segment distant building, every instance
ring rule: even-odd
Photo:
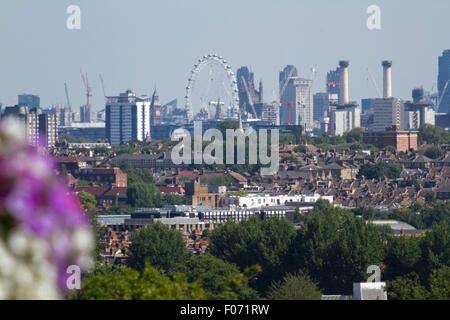
[[[252,105],[263,103],[263,85],[261,81],[259,83],[259,90],[255,89],[254,73],[249,70],[245,65],[237,70],[236,74],[238,90],[239,102],[239,107],[242,113],[243,112],[253,113]]]
[[[75,176],[77,178],[91,182],[101,184],[105,184],[116,187],[127,187],[127,174],[123,172],[120,168],[81,168]]]
[[[275,125],[279,125],[280,120],[279,117],[279,108],[277,105],[273,104],[262,103],[258,103],[254,105],[257,115],[258,118],[271,124]]]
[[[126,92],[114,97],[107,97],[106,108],[106,137],[112,146],[133,140],[143,141],[148,138],[150,138],[150,98],[138,97],[131,90],[127,90]]]
[[[56,120],[57,124],[58,127],[65,126],[70,126],[72,121],[71,112],[70,108],[66,107],[51,107],[53,108],[43,110],[44,113],[54,115],[56,116]]]
[[[372,107],[373,107],[374,119],[372,130],[375,131],[385,131],[388,127],[390,128],[394,125],[398,126],[401,130],[405,129],[404,112],[404,103],[402,99],[398,98],[394,98],[380,98],[374,99]]]
[[[159,101],[159,97],[157,92],[155,88],[152,97],[150,107],[150,125],[158,125],[162,123],[162,107]]]
[[[202,186],[198,177],[195,181],[191,182],[187,182],[185,185],[185,194],[187,198],[187,204],[196,206],[200,205],[205,206],[210,206],[214,208],[220,206],[220,199],[225,195],[221,193],[209,193],[208,186]]]
[[[72,112],[71,114],[72,122],[81,122],[81,113],[79,112]]]
[[[365,99],[361,99],[361,113],[364,114],[373,113],[373,104],[375,99],[371,98],[367,98]]]
[[[321,93],[323,92],[314,94],[313,103],[314,114],[313,119],[316,121],[321,121],[328,115],[329,107],[329,100],[328,93]]]
[[[32,109],[25,106],[19,106],[18,105],[11,107],[6,107],[2,117],[7,117],[11,116],[23,122],[26,137],[30,145],[37,147],[44,147],[48,149],[53,147],[56,145],[58,134],[57,129],[56,116],[43,113],[41,108],[36,108]]]
[[[356,105],[346,104],[348,105],[338,105],[333,108],[332,113],[332,117],[334,120],[334,125],[333,130],[329,133],[332,135],[342,135],[346,132],[354,129],[361,126],[360,117],[360,108]]]
[[[333,196],[326,196],[314,195],[310,196],[302,195],[276,195],[264,194],[260,195],[256,194],[251,194],[247,196],[233,196],[223,197],[221,200],[221,206],[226,207],[235,206],[241,208],[258,208],[265,207],[282,206],[289,205],[289,203],[314,203],[320,199],[324,199],[330,201],[328,202],[333,203]]]
[[[77,122],[79,123],[73,123],[69,126],[60,126],[58,129],[59,134],[66,134],[78,138],[86,138],[92,140],[102,140],[106,138],[105,129],[105,123],[101,122],[97,122],[85,123]]]
[[[280,97],[281,108],[280,109],[280,124],[297,125],[302,125],[307,129],[312,129],[314,118],[313,101],[312,84],[312,80],[298,77],[296,68],[288,64],[279,75]]]
[[[99,111],[98,110],[96,118],[98,122],[99,121],[104,122],[106,118],[106,113],[105,109],[103,109]]]
[[[89,106],[84,105],[80,106],[80,122],[87,123],[89,123],[91,118],[90,111],[90,106]]]
[[[36,95],[28,94],[22,94],[18,95],[18,105],[21,106],[26,106],[30,109],[40,108],[40,97]]]
[[[334,70],[329,71],[327,74],[326,83],[328,90],[327,92],[330,94],[333,94],[337,96],[335,101],[339,101],[340,89],[340,85],[339,80],[340,82],[340,71],[339,67]]]
[[[417,150],[418,146],[418,133],[414,131],[404,131],[400,130],[399,126],[394,125],[384,131],[371,131],[363,133],[363,143],[371,144],[381,149],[388,146],[392,146],[395,148],[396,152],[413,150]]]
[[[438,109],[440,113],[449,113],[450,109],[450,49],[443,51],[442,56],[439,56],[438,61],[438,81],[437,79],[438,85],[438,97],[442,97],[440,104]],[[445,93],[444,91],[445,88]]]
[[[435,111],[432,102],[424,100],[424,90],[421,88],[415,88],[412,92],[413,98],[413,102],[405,102],[405,129],[419,129],[422,124],[428,124],[435,125]]]

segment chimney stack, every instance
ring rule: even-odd
[[[340,89],[339,105],[344,105],[349,103],[348,90],[348,69],[349,61],[341,61],[343,60],[339,61],[340,71],[340,84],[339,82]]]
[[[392,61],[390,61],[384,60],[383,62],[382,60],[383,72],[383,98],[390,98],[392,97],[391,86],[391,71]]]

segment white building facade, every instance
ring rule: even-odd
[[[257,208],[275,206],[282,206],[288,204],[289,202],[310,203],[314,203],[320,199],[328,200],[331,203],[333,203],[333,196],[322,196],[315,194],[311,196],[301,195],[277,195],[261,194],[263,195],[255,194],[251,194],[247,196],[237,196],[223,197],[221,200],[221,206],[225,207],[234,206],[242,208]]]

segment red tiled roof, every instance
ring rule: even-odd
[[[185,192],[185,191],[182,187],[178,186],[174,187],[168,186],[161,186],[157,188],[163,193],[175,193],[184,194]]]

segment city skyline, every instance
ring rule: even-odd
[[[424,2],[344,1],[337,4],[327,1],[311,3],[288,1],[282,3],[246,1],[211,2],[201,1],[190,3],[175,1],[148,3],[109,1],[107,6],[104,1],[49,2],[3,1],[0,5],[0,34],[3,50],[0,65],[0,101],[5,105],[17,104],[17,94],[26,93],[40,95],[42,107],[66,104],[64,82],[68,85],[72,108],[76,112],[85,101],[85,93],[79,71],[80,67],[89,74],[89,81],[92,88],[92,112],[105,108],[99,73],[105,80],[106,95],[114,96],[130,88],[136,93],[151,95],[156,85],[162,104],[178,97],[178,104],[183,106],[185,89],[189,74],[197,60],[205,54],[216,53],[227,59],[234,71],[243,66],[249,66],[255,75],[255,82],[264,81],[264,101],[271,102],[273,90],[278,91],[278,72],[291,63],[297,68],[300,77],[311,78],[310,67],[316,67],[317,71],[312,92],[324,92],[326,73],[336,68],[340,59],[349,60],[349,99],[359,103],[361,98],[376,98],[377,93],[367,72],[368,67],[376,80],[378,87],[382,88],[382,69],[380,64],[383,59],[392,60],[392,93],[395,98],[410,99],[412,88],[419,86],[437,91],[438,58],[448,46],[445,36],[450,27],[450,21],[444,17],[450,7],[450,3],[445,1]],[[367,6],[377,4],[381,10],[381,30],[369,30],[366,26]],[[81,30],[68,30],[66,9],[71,3],[81,7]],[[418,25],[414,22],[419,16],[424,23]],[[127,39],[132,46],[124,46],[122,39]],[[317,16],[325,18],[318,21]]]

